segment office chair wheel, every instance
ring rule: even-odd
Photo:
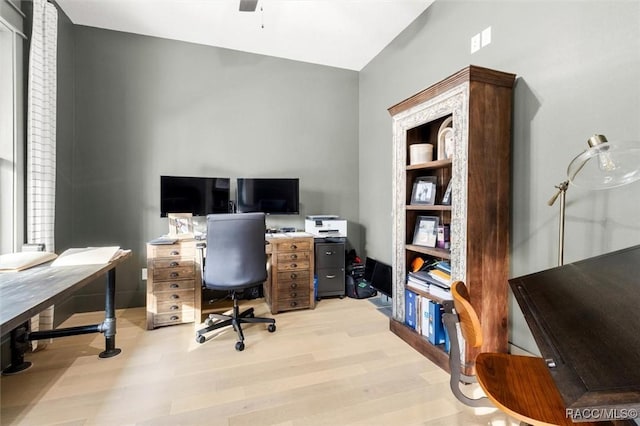
[[[240,341],[236,343],[235,348],[238,351],[243,351],[245,347],[244,343]]]
[[[200,344],[204,343],[206,339],[205,340],[205,336],[201,335],[197,335],[199,336],[196,336],[196,342]]]
[[[276,331],[276,325],[274,324],[269,324],[268,327],[268,331],[272,333]]]
[[[204,325],[207,327],[211,326],[212,324],[213,326],[213,319],[209,318],[208,318],[204,321]]]

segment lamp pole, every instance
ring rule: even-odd
[[[558,190],[554,196],[549,200],[548,205],[552,206],[558,197],[560,197],[559,237],[558,242],[558,266],[563,266],[564,244],[565,212],[566,198],[566,192],[569,186],[570,181],[572,181],[582,169],[586,165],[586,161],[581,163],[574,172],[569,174],[569,180],[566,180],[555,186]],[[604,135],[595,134],[587,140],[587,144],[591,149],[608,142]],[[606,157],[609,161],[603,167],[607,167],[616,166]],[[601,169],[603,166],[602,161],[601,163]],[[602,160],[602,155],[600,155],[601,159]]]
[[[565,214],[566,192],[569,186],[569,180],[566,180],[555,186],[558,190],[554,196],[548,201],[548,205],[551,206],[553,205],[558,197],[560,197],[559,238],[558,243],[558,266],[563,266],[564,238]]]

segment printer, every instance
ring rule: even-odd
[[[347,221],[334,215],[311,215],[306,217],[305,222],[305,232],[312,234],[317,238],[333,238],[331,237],[343,238],[347,238]]]

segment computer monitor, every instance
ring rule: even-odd
[[[365,268],[363,277],[367,282],[371,283],[373,277],[373,273],[375,268],[376,263],[377,263],[375,259],[368,257],[366,257],[365,262]]]
[[[392,297],[392,267],[389,265],[378,261],[370,257],[366,257],[365,262],[365,270],[363,278],[374,288],[381,293],[389,297]]]
[[[194,216],[205,216],[209,214],[220,213],[227,213],[229,209],[230,183],[230,178],[222,177],[198,177],[176,176],[161,176],[160,189],[160,213],[161,217],[166,217],[168,213],[190,213]]]
[[[237,178],[237,191],[236,204],[238,213],[259,212],[263,212],[267,214],[282,215],[295,215],[299,214],[299,178]]]

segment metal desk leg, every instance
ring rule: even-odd
[[[102,326],[102,331],[105,335],[105,350],[99,354],[99,358],[109,358],[118,355],[121,351],[121,349],[115,347],[116,322],[115,311],[115,285],[116,271],[114,267],[107,272],[107,284],[105,302],[105,320]]]
[[[11,331],[10,341],[11,353],[11,365],[2,371],[2,375],[10,375],[18,373],[31,367],[33,363],[24,360],[24,354],[28,349],[29,344],[28,337],[28,322],[25,323],[17,327]]]

